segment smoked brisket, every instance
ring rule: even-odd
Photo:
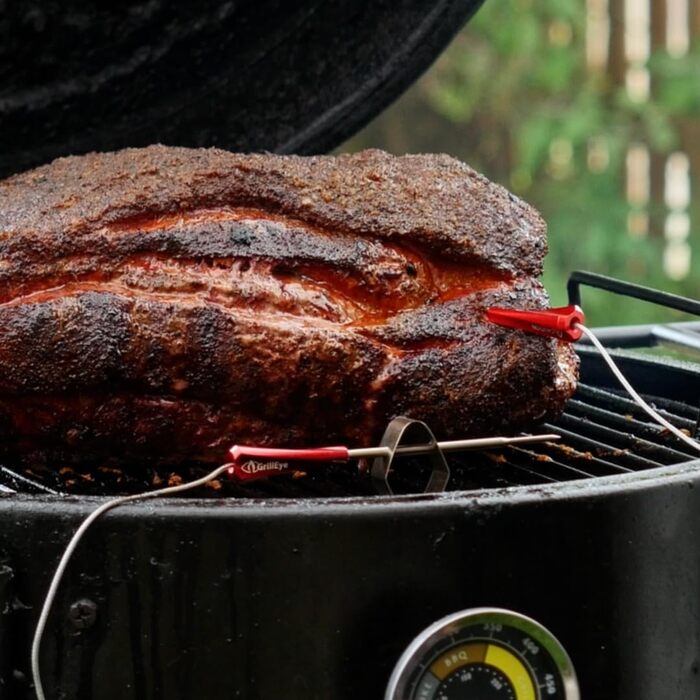
[[[333,157],[254,155],[156,146],[65,159],[0,182],[0,452],[27,460],[144,462],[225,461],[227,447],[236,442],[284,446],[341,443],[357,446],[375,443],[390,418],[402,414],[427,421],[440,438],[510,433],[558,413],[575,388],[577,360],[565,343],[494,326],[483,318],[488,305],[539,309],[549,304],[539,280],[546,248],[545,223],[530,206],[451,157],[430,155],[395,157],[376,151]]]

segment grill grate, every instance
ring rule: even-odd
[[[688,461],[697,457],[690,448],[658,426],[633,402],[616,390],[580,384],[574,398],[568,402],[564,413],[556,422],[539,426],[538,430],[560,433],[562,442],[541,444],[534,447],[514,447],[497,450],[447,455],[453,473],[448,490],[465,490],[542,484],[634,472]],[[134,493],[201,476],[206,470],[193,465],[176,475],[164,468],[124,470],[107,467],[99,467],[84,471],[71,468],[55,470],[0,467],[0,490],[27,493],[59,492],[72,494],[111,495]],[[200,497],[241,497],[261,499],[373,496],[370,479],[360,474],[354,465],[333,464],[310,470],[307,476],[299,478],[284,476],[242,485],[227,481],[216,482],[194,494]],[[392,486],[396,493],[420,493],[429,476],[429,467],[419,458],[399,460],[392,476]],[[682,402],[646,395],[646,399],[666,418],[691,435],[695,433],[698,416],[697,409]]]
[[[540,484],[615,475],[685,462],[698,457],[690,448],[652,421],[638,405],[616,390],[580,384],[574,397],[567,403],[565,411],[556,422],[539,426],[542,431],[560,433],[562,442],[540,445],[535,448],[512,448],[476,454],[467,453],[449,458],[452,469],[451,489],[499,488],[511,486]],[[697,409],[682,402],[646,395],[646,399],[668,420],[691,435],[695,434],[698,415]]]

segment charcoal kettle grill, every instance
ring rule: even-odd
[[[220,481],[186,498],[126,505],[94,524],[70,564],[49,621],[41,657],[44,684],[50,698],[217,698],[315,700],[382,698],[552,698],[611,700],[651,700],[666,695],[685,700],[700,696],[700,458],[660,428],[621,392],[596,351],[582,343],[580,388],[556,423],[536,427],[562,435],[562,441],[451,455],[448,491],[425,494],[426,465],[416,458],[392,470],[392,494],[377,495],[369,477],[345,465],[244,483]],[[70,6],[22,16],[21,33],[11,34],[13,15],[0,19],[0,32],[24,39],[59,26],[48,52],[57,61],[43,88],[29,63],[0,102],[1,139],[15,134],[0,156],[0,170],[7,174],[63,153],[165,140],[172,143],[312,152],[338,143],[396,95],[430,60],[479,3],[434,2],[430,11],[416,3],[338,3],[336,10],[311,2],[292,10],[279,3],[202,4],[201,15],[173,16],[155,49],[138,52],[164,16],[160,3],[131,3],[101,16]],[[31,637],[52,569],[78,523],[110,494],[141,491],[176,477],[156,470],[48,472],[0,465],[0,698],[33,698],[28,660]],[[700,364],[647,356],[621,348],[613,354],[626,376],[677,427],[696,434],[700,391]],[[73,29],[97,21],[123,27],[123,63],[98,42],[90,55],[103,69],[73,82],[58,64]],[[692,323],[601,330],[607,343],[624,348],[666,343],[698,350],[700,324]],[[585,274],[574,275],[569,294],[576,304],[583,283],[671,304],[698,315],[698,304]],[[197,56],[183,106],[176,105],[167,78],[182,71],[186,56]],[[32,53],[9,40],[0,50],[31,60]],[[271,18],[257,48],[252,30]],[[271,106],[298,91],[288,111]],[[241,96],[249,95],[238,114],[227,110]],[[114,104],[134,105],[135,113],[113,111]],[[221,67],[200,79],[206,63]],[[236,82],[235,61],[248,72]],[[102,97],[108,98],[97,112],[87,109]],[[246,36],[237,55],[232,37]],[[367,57],[366,72],[357,71],[360,56]],[[158,99],[145,109],[150,88]],[[142,101],[127,99],[138,87]],[[217,29],[231,33],[216,43]],[[269,72],[275,79],[257,90]]]

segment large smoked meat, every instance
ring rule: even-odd
[[[254,155],[156,146],[65,159],[0,182],[0,453],[48,464],[71,462],[225,462],[227,447],[236,442],[286,446],[344,443],[357,447],[377,441],[390,417],[401,414],[425,420],[441,438],[510,433],[558,412],[575,388],[577,360],[565,343],[491,325],[484,317],[486,307],[543,308],[549,301],[539,281],[546,245],[544,222],[530,206],[453,158],[431,155],[395,157],[376,151],[333,157]]]

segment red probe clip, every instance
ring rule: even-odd
[[[489,308],[486,312],[487,319],[496,324],[506,327],[513,328],[540,335],[558,338],[566,341],[573,342],[581,338],[582,332],[578,324],[585,324],[585,317],[581,308],[575,304],[567,306],[540,310],[530,310],[526,311],[501,308]]]
[[[290,463],[297,461],[314,462],[347,461],[349,457],[349,450],[345,447],[339,446],[303,449],[279,449],[240,445],[236,445],[228,451],[232,461],[227,473],[233,479],[240,482],[245,482],[280,474],[292,474],[300,470]]]

